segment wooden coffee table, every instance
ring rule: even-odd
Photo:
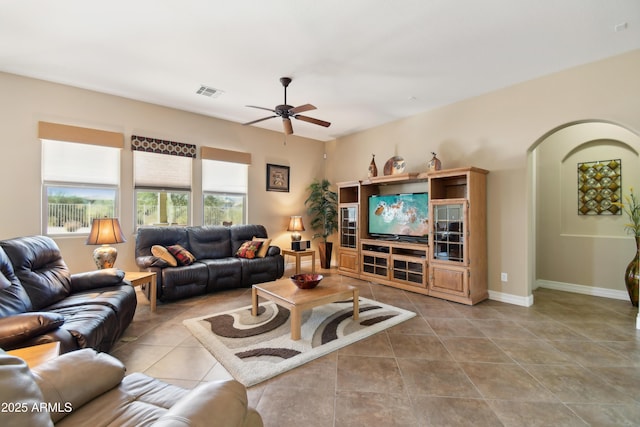
[[[357,287],[345,284],[339,282],[340,278],[336,279],[325,277],[316,288],[303,290],[296,287],[289,278],[281,279],[276,281],[253,285],[252,290],[252,316],[258,316],[258,297],[262,297],[290,310],[291,316],[291,339],[295,341],[301,339],[301,315],[303,311],[319,306],[353,297],[353,319],[357,321],[359,314],[359,293]]]

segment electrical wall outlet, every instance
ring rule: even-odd
[[[508,280],[508,274],[506,272],[502,272],[501,275],[501,281],[503,282],[507,282]]]

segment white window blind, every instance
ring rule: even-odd
[[[140,151],[134,151],[134,180],[136,188],[156,188],[169,189],[190,190],[191,186],[192,166],[192,158]]]
[[[43,155],[43,181],[94,184],[118,185],[120,172],[120,149],[105,146],[49,140],[42,139]]]
[[[232,193],[247,193],[248,183],[248,165],[246,164],[202,159],[202,168],[203,192]]]

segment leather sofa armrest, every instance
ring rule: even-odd
[[[178,427],[182,426],[199,427],[263,427],[262,420],[258,413],[248,407],[248,402],[245,387],[236,380],[211,382],[200,385],[193,389],[187,395],[174,405],[153,424],[154,427]]]
[[[78,409],[83,405],[119,385],[125,374],[125,367],[119,360],[105,353],[99,353],[92,349],[87,348],[63,354],[42,364],[35,367],[31,370],[33,376],[42,393],[44,399],[50,406],[60,408],[60,412],[50,412],[51,417],[55,423],[66,416],[70,412]]]
[[[121,284],[124,279],[124,271],[114,268],[97,270],[73,274],[71,276],[71,288],[72,292],[77,292]]]
[[[153,267],[162,268],[169,267],[169,264],[164,260],[158,257],[150,255],[152,256],[141,256],[136,258],[136,264],[141,268],[145,269]]]
[[[14,348],[20,343],[58,328],[63,324],[65,320],[63,316],[57,313],[49,312],[29,312],[0,318],[0,348]]]
[[[53,423],[47,411],[32,410],[39,407],[44,401],[41,392],[33,378],[27,365],[22,359],[5,353],[0,350],[0,404],[2,404],[2,411],[0,417],[3,426],[42,426],[53,427]]]
[[[276,246],[270,246],[267,253],[267,256],[276,256],[282,253],[280,247]]]

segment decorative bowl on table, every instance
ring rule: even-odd
[[[300,289],[312,289],[316,287],[323,278],[323,275],[319,274],[296,274],[290,277],[293,283]]]

